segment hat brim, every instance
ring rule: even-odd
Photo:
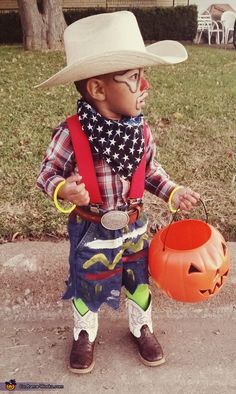
[[[61,70],[45,81],[34,87],[43,87],[48,88],[59,85],[64,85],[72,82],[89,78],[99,75],[101,75],[113,72],[145,67],[150,66],[177,64],[186,60],[188,56],[184,46],[178,42],[169,40],[165,40],[147,46],[144,51],[113,51],[102,54],[98,57],[90,56],[65,67]]]

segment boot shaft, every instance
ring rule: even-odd
[[[87,332],[89,337],[89,341],[93,343],[96,338],[98,329],[98,314],[97,312],[95,313],[91,311],[86,312],[83,316],[79,313],[74,304],[74,302],[72,302],[73,311],[74,319],[74,338],[76,342],[80,333],[83,330]]]
[[[153,331],[151,313],[152,307],[151,296],[150,294],[150,299],[148,307],[145,312],[138,304],[136,304],[133,300],[127,299],[128,312],[129,322],[129,327],[131,332],[135,337],[139,338],[141,335],[141,328],[145,325],[147,325],[151,333],[153,333]]]

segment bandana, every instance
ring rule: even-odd
[[[89,104],[83,100],[79,100],[77,110],[80,122],[83,130],[88,137],[93,154],[99,154],[110,166],[113,172],[120,175],[124,179],[130,180],[141,160],[144,153],[143,120],[143,114],[136,117],[125,117],[118,121],[112,120],[105,118],[100,114]]]

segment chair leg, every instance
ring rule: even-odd
[[[228,28],[225,32],[225,44],[229,43],[228,42],[228,38],[229,34]]]
[[[211,33],[212,32],[208,31],[208,44],[211,45]]]
[[[196,43],[199,44],[201,39],[202,33],[202,31],[201,31],[197,33]]]
[[[224,30],[222,30],[222,35],[221,44],[223,45],[225,41],[225,37]]]

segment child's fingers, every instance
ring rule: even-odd
[[[76,193],[81,193],[86,190],[85,185],[84,183],[78,183],[80,184],[76,184],[74,191]]]
[[[80,183],[80,184],[74,186],[71,190],[70,198],[72,199],[75,204],[80,205],[88,205],[88,204],[90,200],[89,194],[85,187],[85,185],[84,183]]]
[[[79,183],[81,182],[82,178],[83,177],[78,174],[74,174],[76,175],[72,175],[66,179],[67,184],[76,183],[80,184]]]
[[[185,204],[188,206],[192,205],[196,205],[198,201],[199,200],[191,195],[182,195],[184,196],[180,196],[179,200],[181,200],[179,201]]]
[[[187,196],[192,197],[190,198],[194,199],[198,201],[200,198],[200,194],[195,192],[190,189],[189,193],[187,193]]]
[[[190,202],[194,204],[196,204],[200,198],[200,194],[193,191],[189,188],[186,188],[183,193],[180,193],[179,197],[180,201],[184,201],[185,200]]]
[[[180,201],[179,208],[183,211],[187,210],[185,211],[187,211],[191,209],[194,205],[193,203],[185,199],[185,200]]]
[[[199,194],[191,191],[192,190],[187,190],[185,193],[179,196],[179,208],[182,210],[190,210],[196,206],[199,200],[200,196]]]

